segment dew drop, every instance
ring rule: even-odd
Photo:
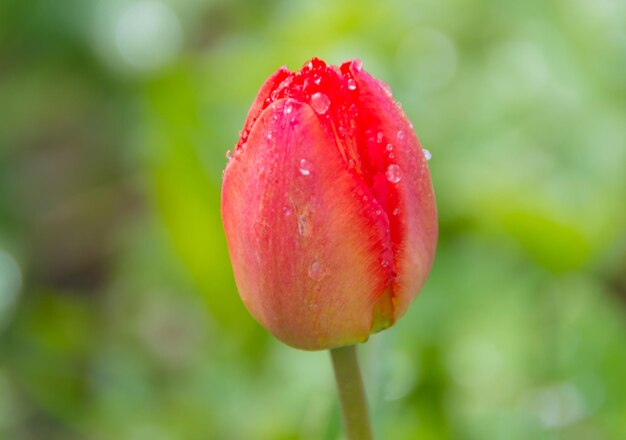
[[[306,214],[303,214],[298,217],[298,231],[301,236],[306,236],[310,235],[310,227],[309,227],[307,218]]]
[[[349,108],[348,109],[349,115],[354,118],[358,116],[358,108],[356,104],[351,104]]]
[[[405,138],[405,134],[402,130],[398,130],[398,132],[396,134],[397,139],[399,140],[403,140]]]
[[[423,149],[423,153],[426,160],[429,161],[431,160],[432,156],[431,152],[429,150],[425,149]]]
[[[348,87],[348,89],[353,91],[356,90],[357,86],[355,80],[353,79],[349,79],[347,83]]]
[[[389,85],[383,81],[382,80],[378,80],[379,84],[385,93],[388,97],[392,97],[392,91]]]
[[[315,280],[319,280],[324,276],[325,270],[324,272],[324,267],[318,261],[314,261],[309,267],[308,270],[308,274],[311,279]]]
[[[402,176],[401,173],[400,167],[396,164],[390,164],[387,168],[386,173],[385,173],[388,181],[392,183],[398,183],[401,179]]]
[[[316,92],[311,96],[310,101],[311,106],[315,112],[321,115],[325,114],[329,108],[331,103],[329,98],[324,94],[320,92]]]
[[[382,267],[385,268],[389,267],[390,263],[388,259],[382,256],[379,259],[379,261]]]
[[[305,159],[301,159],[299,165],[299,170],[302,175],[306,176],[310,175],[310,163]]]

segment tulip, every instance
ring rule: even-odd
[[[253,316],[277,338],[294,347],[309,350],[335,348],[367,340],[370,334],[393,325],[405,312],[424,284],[433,262],[437,238],[437,215],[427,160],[409,121],[392,97],[389,86],[366,73],[357,59],[335,67],[314,58],[296,73],[282,67],[266,80],[251,107],[239,140],[225,169],[222,190],[222,217],[236,282],[242,300]]]

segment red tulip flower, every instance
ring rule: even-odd
[[[237,286],[243,301],[254,317],[279,339],[293,347],[310,350],[333,348],[367,340],[370,334],[393,325],[405,312],[424,284],[432,264],[437,240],[437,215],[427,160],[409,121],[391,96],[390,88],[364,71],[359,61],[347,62],[336,68],[314,58],[296,73],[280,67],[262,86],[250,110],[240,139],[225,170],[222,192],[222,216]]]

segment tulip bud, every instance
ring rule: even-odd
[[[244,303],[255,318],[280,340],[294,347],[311,350],[326,349],[365,341],[371,333],[391,326],[402,316],[425,282],[433,261],[437,238],[437,215],[427,160],[409,121],[392,98],[390,88],[364,71],[358,59],[339,66],[328,66],[320,59],[312,59],[297,73],[282,67],[265,82],[251,108],[239,140],[225,169],[222,191],[222,217],[237,286]]]

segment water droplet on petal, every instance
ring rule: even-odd
[[[426,160],[429,161],[431,160],[432,156],[431,152],[429,150],[425,149],[423,149],[423,153]]]
[[[378,80],[379,84],[385,93],[388,97],[392,97],[392,91],[389,85],[383,81],[382,80]]]
[[[310,174],[310,163],[305,159],[301,159],[299,165],[299,170],[302,175],[307,176]]]
[[[358,116],[358,108],[356,104],[351,104],[349,108],[348,109],[349,115],[354,118]]]
[[[398,132],[396,134],[397,139],[399,140],[403,140],[405,138],[405,134],[402,130],[398,130]]]
[[[329,98],[324,94],[320,92],[316,92],[311,96],[310,101],[311,106],[315,112],[321,115],[325,114],[328,110],[330,106],[331,102]]]
[[[307,218],[306,214],[303,214],[298,217],[298,231],[301,236],[306,236],[310,235],[310,227],[309,227]]]
[[[381,265],[383,268],[387,268],[390,264],[390,261],[386,258],[382,256],[379,259],[379,261]]]
[[[347,81],[348,89],[353,91],[356,90],[357,86],[355,81],[354,79],[350,79]]]
[[[309,267],[308,270],[308,274],[311,279],[315,280],[319,280],[324,277],[325,272],[324,268],[318,261],[314,261]]]
[[[385,173],[388,181],[392,183],[398,183],[401,179],[402,176],[400,167],[396,164],[390,164],[387,168],[386,173]]]

